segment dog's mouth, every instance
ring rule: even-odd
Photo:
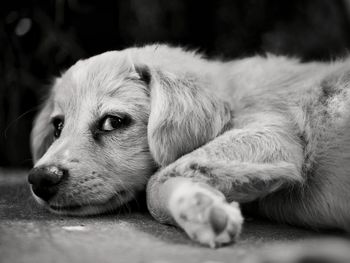
[[[56,214],[63,215],[81,216],[101,214],[107,212],[111,212],[116,209],[128,202],[132,199],[132,194],[125,191],[118,191],[115,195],[108,199],[104,202],[89,203],[85,204],[61,205],[56,203],[52,204],[45,203],[44,206],[52,212]]]

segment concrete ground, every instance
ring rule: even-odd
[[[256,254],[259,250],[282,244],[287,244],[296,241],[314,240],[322,236],[330,237],[336,234],[322,234],[302,229],[260,220],[246,220],[244,230],[238,243],[223,248],[213,249],[202,247],[190,241],[182,231],[174,227],[160,224],[153,220],[147,212],[122,212],[110,215],[83,218],[63,217],[51,214],[39,207],[34,201],[30,194],[24,171],[0,171],[0,263],[31,262],[35,263],[46,262],[159,262],[242,262]]]

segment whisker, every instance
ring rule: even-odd
[[[7,133],[10,128],[18,121],[25,116],[30,113],[37,110],[39,107],[40,106],[36,106],[23,113],[15,119],[10,122],[7,126],[4,131],[4,138],[7,139]]]
[[[131,200],[135,201],[138,205],[137,199],[136,201],[135,195],[133,191],[131,191],[129,187],[126,187],[125,183],[120,180],[120,184],[124,191],[130,196],[131,196]],[[132,209],[130,205],[129,201],[124,204],[124,205],[127,210],[127,213],[130,214],[132,213]]]

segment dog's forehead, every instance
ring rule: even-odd
[[[146,106],[149,99],[147,95],[147,89],[139,80],[140,76],[136,72],[133,64],[128,56],[120,52],[109,52],[84,60],[78,62],[65,72],[61,78],[56,81],[53,91],[53,98],[59,109],[64,112],[74,112],[74,114],[85,112],[104,112],[111,108],[120,108],[134,113],[137,108]]]
[[[75,82],[80,83],[86,80],[90,81],[97,78],[101,81],[105,80],[106,81],[110,80],[111,78],[122,77],[126,74],[129,73],[133,66],[131,61],[126,53],[115,51],[111,51],[83,60],[78,61],[77,63],[70,68],[71,77]]]
[[[129,56],[126,52],[111,51],[84,60],[80,60],[70,68],[57,80],[53,91],[55,96],[65,101],[78,97],[93,97],[96,99],[116,93],[125,82],[129,82],[132,80],[138,79],[139,77]]]

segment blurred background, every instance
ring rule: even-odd
[[[134,45],[157,42],[164,42],[196,49],[210,57],[217,57],[228,60],[267,52],[299,57],[304,61],[318,60],[327,61],[346,55],[350,46],[350,0],[297,0],[293,1],[269,0],[217,0],[213,1],[185,0],[101,0],[97,1],[61,0],[3,0],[0,5],[0,167],[31,167],[31,160],[29,148],[29,135],[34,116],[54,77],[79,59],[88,57],[108,50],[121,49]]]

